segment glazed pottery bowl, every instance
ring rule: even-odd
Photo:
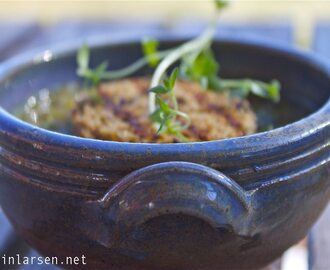
[[[17,231],[28,243],[42,254],[63,259],[67,256],[86,256],[87,269],[180,270],[257,269],[269,263],[289,247],[305,236],[330,199],[330,102],[330,68],[312,55],[280,46],[262,42],[224,38],[215,41],[214,50],[221,63],[221,71],[224,77],[250,77],[265,80],[276,78],[283,84],[282,99],[290,104],[292,111],[304,110],[304,116],[290,124],[268,131],[249,136],[218,141],[182,144],[156,144],[124,143],[86,139],[45,130],[20,121],[9,113],[30,95],[43,88],[52,90],[70,81],[77,81],[75,58],[77,47],[63,48],[35,55],[30,53],[15,58],[0,66],[0,184],[0,204]],[[111,68],[121,68],[141,56],[140,44],[136,42],[104,42],[91,46],[94,64],[108,58]],[[182,40],[162,40],[164,48],[179,44]]]

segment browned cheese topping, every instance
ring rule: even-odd
[[[72,120],[74,128],[77,134],[83,137],[124,142],[140,142],[173,143],[178,141],[174,135],[162,134],[156,136],[156,130],[153,124],[149,118],[148,105],[148,96],[149,80],[145,78],[130,78],[101,84],[98,89],[99,93],[104,100],[103,104],[94,102],[87,100],[78,103],[72,114]],[[175,89],[180,111],[187,113],[191,119],[191,125],[181,133],[190,141],[203,141],[216,140],[252,134],[256,131],[256,117],[254,113],[251,109],[248,101],[238,97],[232,97],[227,93],[217,93],[202,89],[199,84],[180,80],[176,84]]]

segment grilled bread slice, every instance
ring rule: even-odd
[[[100,103],[96,103],[88,99],[82,101],[78,103],[72,114],[72,120],[74,128],[77,134],[84,137],[106,140],[125,142],[135,142],[174,143],[178,141],[174,135],[162,134],[157,135],[153,123],[150,121],[148,111],[148,90],[150,81],[146,78],[131,78],[100,84],[98,91],[104,102]],[[190,127],[182,132],[185,137],[190,141],[205,141],[216,140],[247,135],[255,132],[257,127],[256,121],[256,117],[247,100],[237,97],[232,97],[227,93],[218,93],[204,90],[199,84],[182,80],[178,80],[175,86],[175,91],[180,111],[187,113],[191,119],[191,123]]]

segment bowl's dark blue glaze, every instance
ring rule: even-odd
[[[330,196],[330,155],[329,151],[330,135],[330,68],[310,55],[295,50],[258,42],[226,39],[215,42],[214,49],[222,64],[222,75],[234,77],[253,77],[265,80],[277,77],[284,85],[283,98],[290,101],[293,107],[304,109],[307,116],[299,121],[271,131],[250,136],[219,141],[183,144],[137,144],[90,140],[43,130],[23,122],[7,113],[32,93],[45,87],[53,89],[68,81],[77,80],[75,73],[75,48],[53,51],[51,60],[49,52],[43,57],[28,54],[14,59],[0,66],[0,186],[0,204],[17,230],[31,245],[44,254],[61,258],[71,255],[87,256],[87,269],[180,270],[254,269],[267,264],[304,236],[327,203]],[[139,42],[108,42],[93,47],[94,62],[108,58],[113,68],[123,66],[140,56]],[[179,40],[167,40],[162,43],[166,47],[178,44]]]

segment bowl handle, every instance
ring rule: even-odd
[[[165,162],[143,168],[130,173],[109,190],[104,197],[96,202],[91,202],[95,216],[94,224],[99,228],[94,227],[94,237],[97,230],[100,234],[95,240],[108,247],[112,247],[119,235],[123,235],[151,219],[161,215],[172,214],[182,214],[192,216],[203,220],[215,228],[226,229],[239,236],[244,236],[248,234],[250,214],[251,210],[250,197],[236,182],[223,174],[211,168],[193,163],[183,162]],[[97,218],[100,222],[95,222]]]

